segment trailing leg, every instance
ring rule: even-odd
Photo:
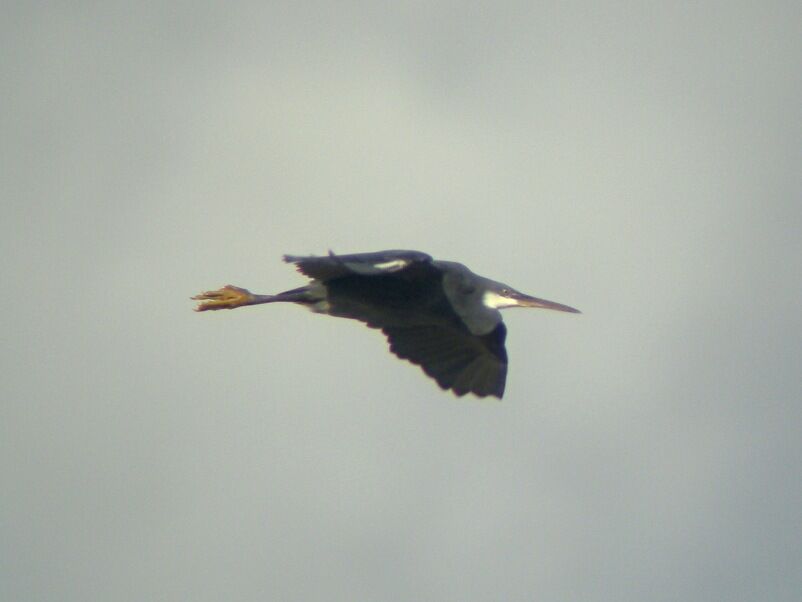
[[[191,298],[200,302],[195,310],[199,311],[229,309],[233,309],[244,306],[278,302],[311,303],[307,286],[280,293],[276,295],[262,295],[252,293],[246,289],[231,285],[227,285],[220,289],[212,291],[206,291]]]

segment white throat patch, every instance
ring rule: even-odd
[[[517,306],[519,304],[514,300],[503,296],[493,291],[485,291],[482,298],[482,303],[489,308],[499,309],[509,307]]]

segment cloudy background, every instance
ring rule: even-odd
[[[0,176],[3,296],[0,396],[0,599],[11,601],[487,600],[594,601],[797,600],[802,587],[802,379],[800,367],[802,264],[802,12],[797,2],[605,3],[555,3],[154,3],[13,3],[5,8],[1,28]],[[455,398],[388,352],[380,334],[348,321],[315,316],[289,305],[196,315],[188,296],[230,282],[268,293],[298,286],[304,280],[280,260],[281,253],[326,253],[409,247],[454,260],[532,294],[580,307],[582,316],[519,310],[506,313],[511,370],[503,403]]]

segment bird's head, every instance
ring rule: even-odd
[[[482,303],[489,308],[498,309],[502,309],[512,307],[525,307],[549,309],[559,311],[575,313],[581,313],[579,310],[562,304],[534,297],[520,292],[508,286],[501,283],[494,283],[493,286],[488,287],[484,292],[482,296]]]

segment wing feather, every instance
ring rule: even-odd
[[[452,389],[458,396],[473,393],[481,397],[492,395],[501,398],[504,392],[507,368],[507,359],[504,343],[507,330],[501,322],[492,333],[482,336],[477,336],[457,327],[438,325],[424,325],[412,327],[386,327],[382,329],[389,341],[391,351],[399,357],[421,366],[425,373],[436,380],[442,389]]]
[[[324,282],[331,279],[349,275],[371,276],[394,273],[405,269],[415,264],[430,264],[433,258],[427,254],[418,251],[404,250],[388,250],[379,252],[337,255],[331,253],[327,256],[303,256],[285,255],[284,260],[289,263],[294,263],[299,272],[309,277]]]

